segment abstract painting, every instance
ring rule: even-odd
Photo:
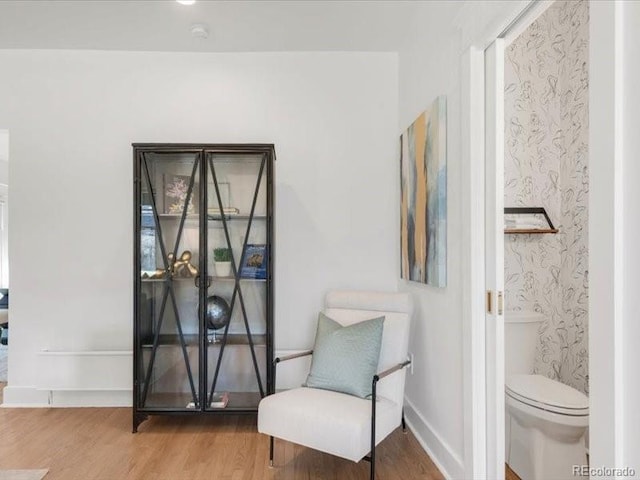
[[[447,213],[446,196],[447,177],[446,170],[446,96],[440,96],[413,123],[401,136],[401,275],[403,279],[424,283],[437,287],[446,287],[446,252]]]

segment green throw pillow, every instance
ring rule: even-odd
[[[381,346],[384,317],[375,318],[347,326],[343,326],[320,312],[319,316],[311,367],[305,386],[341,392],[365,398],[371,395],[372,379],[377,370]]]

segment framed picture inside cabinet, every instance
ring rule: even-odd
[[[191,177],[186,175],[164,174],[164,214],[182,214],[185,207],[191,179]],[[198,184],[194,183],[188,205],[187,210],[187,214],[192,214],[197,213],[197,200],[199,196]]]
[[[232,215],[240,213],[238,209],[230,205],[230,184],[227,182],[218,182],[218,188],[222,205],[222,212],[227,215]],[[210,182],[207,187],[207,197],[208,213],[212,215],[221,213],[214,183]]]

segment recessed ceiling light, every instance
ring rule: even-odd
[[[177,2],[178,3],[184,5],[193,5],[195,2],[195,0],[176,0]]]

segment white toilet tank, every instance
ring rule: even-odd
[[[538,329],[544,318],[542,314],[530,311],[507,311],[505,314],[505,375],[516,374],[533,374],[536,347],[538,342]]]

